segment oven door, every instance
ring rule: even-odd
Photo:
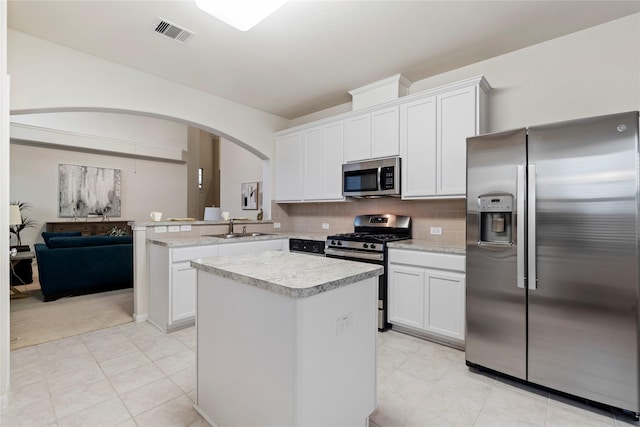
[[[361,251],[347,250],[343,250],[331,248],[325,248],[325,255],[326,257],[380,265],[384,267],[384,273],[378,277],[378,331],[384,331],[389,329],[390,325],[387,320],[387,288],[386,265],[385,258],[383,253],[376,253]]]

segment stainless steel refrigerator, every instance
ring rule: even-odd
[[[637,419],[640,410],[639,351],[639,172],[638,111],[530,127],[467,138],[467,175],[466,312],[467,318],[466,359],[468,365],[483,367],[552,389],[628,411]]]

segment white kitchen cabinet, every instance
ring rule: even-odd
[[[399,155],[399,107],[395,105],[345,119],[345,158],[347,162],[365,160]]]
[[[465,318],[465,255],[443,253],[439,253],[390,248],[388,254],[389,262],[388,269],[389,321],[395,329],[427,337],[459,347],[464,346]]]
[[[190,265],[190,259],[204,258],[219,255],[219,245],[213,245],[182,247],[169,247],[152,244],[147,246],[149,251],[149,321],[164,332],[167,332],[194,325],[195,313],[196,271]]]
[[[437,96],[438,107],[437,112],[438,133],[437,144],[438,184],[437,195],[466,195],[466,138],[477,135],[481,132],[477,117],[478,107],[477,99],[479,95],[477,85]]]
[[[400,106],[400,135],[402,147],[401,153],[402,161],[401,167],[402,181],[402,198],[408,198],[421,197],[429,195],[436,195],[437,159],[436,99],[437,97],[433,96],[405,103]]]
[[[271,239],[269,240],[256,240],[196,246],[176,247],[164,246],[153,244],[149,245],[149,272],[150,294],[149,321],[164,332],[168,332],[193,325],[195,321],[197,272],[189,262],[194,259],[256,252],[272,250],[288,250],[288,239]]]
[[[343,120],[336,121],[304,130],[303,136],[303,165],[302,169],[303,179],[303,200],[311,201],[343,200],[341,175],[344,156],[344,131]]]
[[[402,199],[419,199],[439,197],[464,197],[466,193],[466,138],[477,135],[486,131],[486,94],[490,88],[483,76],[449,85],[408,100],[400,105],[400,141],[402,162]]]
[[[297,131],[291,133],[281,134],[276,137],[275,161],[276,191],[275,197],[276,201],[302,201],[302,131]]]
[[[402,266],[390,265],[388,270],[389,296],[388,294],[389,308],[389,322],[394,323],[401,324],[418,328],[423,328],[424,300],[424,270],[420,268]]]

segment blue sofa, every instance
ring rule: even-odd
[[[133,244],[131,236],[81,236],[81,232],[66,232],[62,233],[42,232],[45,243],[38,243],[34,245],[41,289],[44,297],[44,301],[52,301],[64,296],[78,295],[112,290],[133,287]]]

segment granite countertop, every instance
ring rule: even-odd
[[[261,252],[235,256],[215,257],[191,261],[191,266],[197,269],[234,280],[241,283],[249,285],[294,298],[308,297],[383,274],[383,267],[379,265],[328,258],[311,256],[304,254],[276,251]]]
[[[387,243],[388,248],[397,249],[405,249],[423,251],[465,255],[466,251],[464,247],[449,244],[433,242],[434,241],[412,239],[410,240],[405,240]]]

